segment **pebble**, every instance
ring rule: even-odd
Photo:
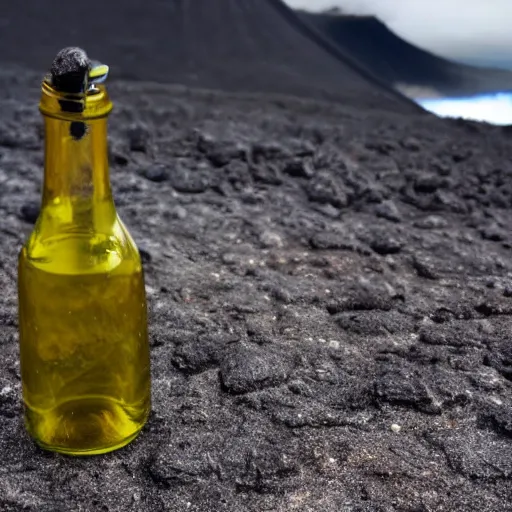
[[[397,223],[402,221],[402,216],[395,203],[391,200],[387,200],[378,204],[375,208],[375,212],[378,217],[384,218],[393,222],[397,222]]]
[[[127,135],[129,143],[129,147],[131,151],[138,152],[147,152],[149,143],[150,135],[149,130],[145,127],[141,125],[137,125],[139,126],[134,126],[129,129]]]
[[[178,205],[174,207],[169,211],[169,217],[175,219],[184,220],[187,216],[187,210],[183,207]]]
[[[431,215],[415,222],[413,226],[423,229],[437,229],[446,228],[448,225],[447,221],[443,218],[439,216],[435,215]]]
[[[169,170],[166,165],[160,164],[156,164],[152,166],[142,170],[141,173],[144,177],[150,181],[154,182],[159,183],[169,180]]]
[[[20,209],[19,215],[21,219],[32,224],[36,222],[39,215],[40,209],[40,203],[35,201],[31,202],[26,202]]]
[[[290,161],[286,164],[284,168],[284,172],[289,175],[295,177],[307,178],[311,178],[314,174],[314,169],[312,164],[310,161],[303,159],[295,159]]]
[[[282,248],[284,244],[282,239],[280,235],[274,232],[266,230],[260,234],[259,239],[261,244],[266,248]]]

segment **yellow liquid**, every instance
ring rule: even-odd
[[[105,453],[124,446],[135,438],[147,420],[150,408],[150,368],[144,279],[139,257],[128,239],[121,244],[113,237],[69,234],[57,237],[45,244],[36,244],[30,258],[26,246],[21,250],[19,261],[19,303],[21,371],[27,430],[41,447],[54,451],[76,455]]]

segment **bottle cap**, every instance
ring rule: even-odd
[[[90,60],[83,49],[76,47],[68,47],[59,51],[52,64],[49,76],[49,80],[54,89],[61,92],[75,94],[86,93],[93,89],[95,84],[100,83],[105,81],[108,75],[109,70],[108,66],[97,61]]]
[[[97,61],[91,60],[82,48],[69,46],[60,50],[54,59],[49,72],[45,75],[42,85],[42,95],[40,105],[41,112],[52,117],[67,118],[71,120],[90,119],[106,116],[111,110],[112,104],[108,97],[105,87],[101,85],[107,78],[109,71],[108,66]]]

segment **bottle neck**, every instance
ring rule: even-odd
[[[45,155],[43,201],[43,206],[68,199],[74,199],[94,202],[112,199],[108,169],[107,136],[107,118],[96,119],[85,122],[79,122],[60,119],[45,116]]]
[[[51,218],[53,224],[70,224],[79,227],[102,229],[98,224],[104,224],[113,218],[115,211],[109,179],[107,143],[107,116],[81,121],[73,121],[45,115],[45,149],[44,182],[42,200],[42,212]]]

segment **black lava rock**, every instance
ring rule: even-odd
[[[286,381],[292,369],[291,361],[286,355],[274,351],[271,347],[261,348],[257,346],[241,345],[235,345],[223,358],[220,368],[220,374],[223,387],[230,393],[241,394],[278,385]]]
[[[35,224],[39,215],[40,211],[40,202],[33,201],[23,204],[20,209],[20,215],[21,219],[31,224]]]
[[[377,215],[379,217],[398,223],[402,221],[402,216],[395,203],[391,200],[386,200],[379,204],[375,208],[375,212]]]
[[[142,125],[138,125],[130,128],[127,133],[129,147],[130,151],[146,153],[148,151],[150,142],[151,135],[147,127]]]
[[[304,159],[294,159],[286,163],[284,168],[284,172],[289,175],[294,177],[305,178],[309,179],[314,175],[315,171],[312,162],[308,160]]]
[[[317,202],[321,204],[329,204],[335,207],[340,208],[346,207],[349,203],[347,192],[343,184],[330,174],[323,172],[318,172],[315,176],[308,184],[306,190],[310,201]]]
[[[154,164],[150,166],[141,170],[141,174],[150,181],[157,183],[161,183],[165,181],[169,180],[170,175],[170,171],[169,167],[163,164]]]
[[[169,180],[173,188],[178,192],[186,194],[197,194],[204,193],[212,185],[212,178],[205,172],[199,170],[186,168],[184,165],[178,165],[170,169]]]

